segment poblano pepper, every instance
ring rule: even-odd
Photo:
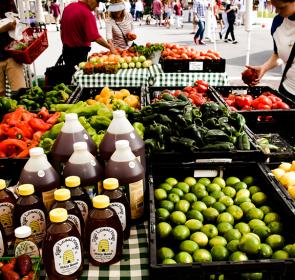
[[[139,122],[135,122],[134,124],[133,122],[133,126],[138,135],[143,139],[144,139],[144,136],[145,128],[143,124]]]

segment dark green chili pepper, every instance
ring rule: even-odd
[[[219,150],[231,150],[235,149],[235,147],[232,143],[228,142],[217,142],[219,143],[212,144],[208,144],[202,147],[201,149],[204,150],[221,151]]]

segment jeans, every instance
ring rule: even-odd
[[[232,40],[233,41],[235,41],[234,28],[234,21],[229,21],[228,23],[228,27],[225,37],[225,39],[228,39],[229,32],[231,34]]]
[[[201,20],[199,20],[198,25],[198,29],[196,33],[195,34],[194,38],[197,39],[199,38],[199,40],[202,40],[204,36],[205,26],[205,21]]]

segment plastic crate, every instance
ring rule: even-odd
[[[24,37],[30,37],[32,36],[36,38],[30,44],[30,45],[23,50],[17,50],[11,49],[14,44],[18,42],[14,40],[10,43],[5,49],[16,61],[22,63],[26,64],[30,64],[34,62],[45,49],[47,49],[48,45],[47,30],[43,30],[39,28],[30,28],[32,27],[25,29],[23,32]]]
[[[222,58],[223,59],[215,60],[211,60],[207,59],[201,60],[176,60],[162,59],[161,58],[160,63],[164,72],[181,72],[179,73],[186,72],[210,72],[221,73],[225,72],[226,60]]]
[[[168,177],[174,177],[179,180],[183,180],[186,176],[203,177],[209,177],[208,174],[205,175],[201,173],[205,171],[213,172],[217,171],[217,175],[212,176],[224,176],[222,177],[236,176],[240,178],[251,175],[257,179],[257,184],[261,189],[268,196],[269,202],[274,211],[280,214],[282,221],[286,226],[285,231],[283,234],[286,239],[286,244],[295,242],[295,224],[289,222],[294,220],[294,207],[289,201],[279,187],[270,180],[265,170],[260,164],[254,163],[240,163],[213,163],[201,164],[179,165],[155,165],[151,166],[149,180],[150,210],[150,275],[151,279],[163,279],[170,280],[179,279],[186,280],[193,279],[200,280],[219,279],[218,276],[223,274],[225,280],[229,279],[233,280],[246,279],[241,277],[241,273],[264,272],[264,280],[274,280],[293,279],[293,274],[295,270],[295,258],[290,258],[285,260],[267,259],[261,260],[253,259],[246,261],[232,262],[234,261],[216,261],[208,263],[202,263],[194,262],[190,264],[177,264],[165,265],[160,263],[157,258],[157,250],[162,246],[177,246],[177,243],[168,244],[156,238],[156,221],[155,210],[154,189]],[[217,278],[210,278],[211,275],[217,275]]]
[[[246,93],[250,95],[254,98],[258,97],[261,93],[268,91],[279,97],[286,103],[290,106],[289,110],[276,109],[270,110],[253,110],[249,111],[243,110],[237,111],[244,115],[247,121],[256,122],[260,120],[262,116],[270,116],[274,119],[277,118],[284,119],[288,119],[292,116],[295,116],[295,101],[288,97],[284,95],[278,91],[267,86],[258,86],[254,87],[242,86],[218,86],[216,87],[211,87],[212,91],[214,91],[218,98],[228,107],[230,107],[225,103],[224,97],[228,97],[229,94],[236,92],[243,94]]]

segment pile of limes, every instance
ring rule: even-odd
[[[280,216],[267,205],[267,196],[255,183],[254,179],[251,175],[241,180],[234,176],[224,179],[218,176],[211,180],[207,178],[196,179],[192,177],[187,177],[180,183],[174,178],[168,178],[155,189],[154,193],[156,201],[156,217],[157,223],[156,228],[158,243],[164,245],[158,251],[158,260],[164,264],[221,261],[245,261],[249,259],[285,259],[289,257],[295,257],[295,244],[285,245],[285,238],[281,235],[283,226],[280,220]]]

